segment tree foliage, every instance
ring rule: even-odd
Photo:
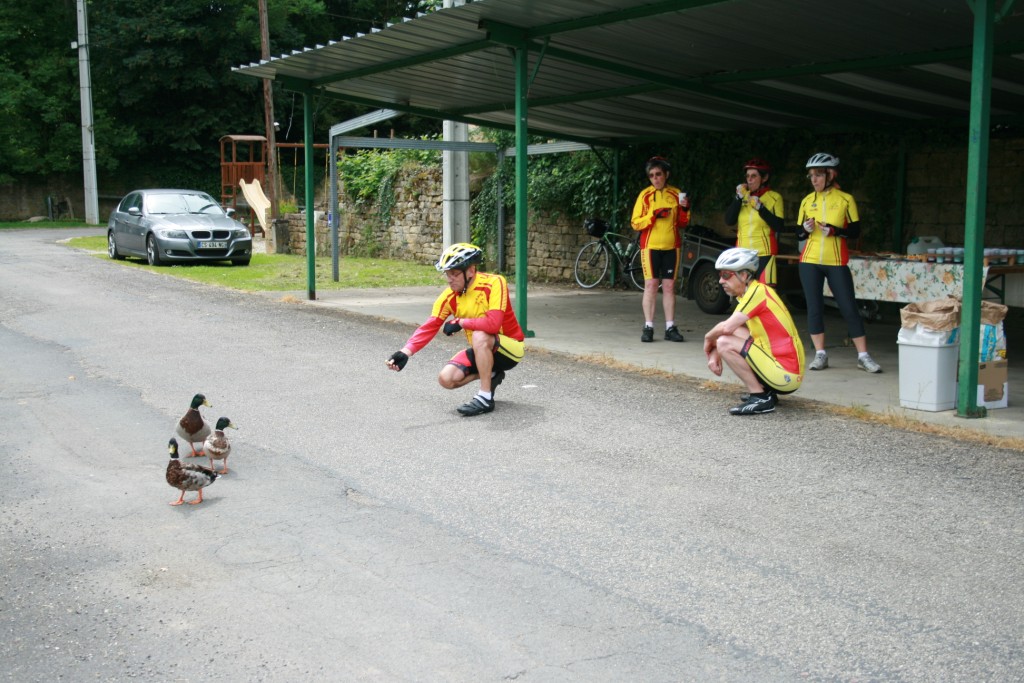
[[[0,136],[0,182],[10,182],[15,177],[54,171],[69,171],[81,165],[81,136],[78,111],[76,56],[70,49],[70,41],[75,34],[74,3],[8,3],[0,4],[0,120],[5,121]],[[71,101],[76,107],[72,118],[69,105]]]
[[[262,87],[259,80],[234,74],[230,68],[260,59],[259,21],[256,0],[90,0],[88,4],[89,42],[97,169],[108,184],[127,186],[145,183],[217,188],[220,136],[264,132]],[[0,183],[24,177],[80,172],[82,156],[78,53],[69,46],[77,37],[76,0],[54,0],[40,3],[8,2],[0,4],[0,115],[6,123],[0,139]],[[338,39],[432,7],[433,0],[267,0],[271,56]],[[285,142],[303,140],[301,105],[295,108],[293,95],[274,86],[275,105]],[[315,139],[322,142],[332,124],[365,112],[363,108],[318,98],[315,102]],[[406,119],[393,124],[403,132],[411,127],[424,133],[422,120]]]

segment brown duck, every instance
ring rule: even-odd
[[[202,451],[196,451],[194,443],[202,444],[211,433],[211,426],[202,416],[199,411],[200,406],[212,407],[203,394],[196,394],[193,398],[189,409],[177,424],[175,432],[177,436],[188,442],[192,451],[190,458],[203,455]]]
[[[214,460],[223,460],[223,469],[217,471],[220,475],[228,473],[227,461],[232,449],[232,447],[224,431],[227,428],[238,429],[227,416],[219,418],[211,435],[206,438],[203,448],[210,461],[210,468],[216,469]]]
[[[186,491],[198,491],[198,496],[195,500],[187,501],[192,506],[203,502],[203,494],[202,489],[211,484],[218,478],[218,474],[213,470],[197,464],[191,464],[181,465],[178,454],[178,444],[176,438],[170,438],[168,445],[168,450],[170,457],[166,472],[166,480],[169,485],[180,490],[181,494],[177,500],[169,504],[173,506],[181,505],[184,501],[184,495]]]

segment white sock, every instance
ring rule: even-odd
[[[827,354],[828,353],[824,350],[819,350],[817,351],[816,352],[816,356],[826,356]]]
[[[493,399],[493,397],[492,392],[485,392],[481,390],[477,392],[479,396],[489,401]]]
[[[869,356],[868,352],[858,352],[858,359],[862,359]]]
[[[645,323],[645,327],[652,328],[653,330],[654,325],[653,321],[646,321]]]
[[[675,326],[675,325],[674,321],[666,321],[666,327],[665,329],[667,330]]]

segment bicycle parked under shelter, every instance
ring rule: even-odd
[[[609,273],[609,265],[614,262],[615,267],[610,274],[612,285],[616,274],[621,274],[622,279],[640,291],[644,290],[644,281],[639,244],[639,239],[611,231],[607,222],[599,218],[587,218],[584,223],[584,228],[588,234],[597,239],[585,244],[578,253],[574,267],[574,276],[577,283],[583,288],[590,289],[601,283]]]

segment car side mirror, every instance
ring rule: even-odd
[[[132,216],[141,216],[141,211],[138,207],[134,206],[133,206],[128,209],[128,214]]]
[[[235,213],[236,213],[236,209],[232,207],[230,207],[225,210],[226,214],[230,217],[234,217]]]

